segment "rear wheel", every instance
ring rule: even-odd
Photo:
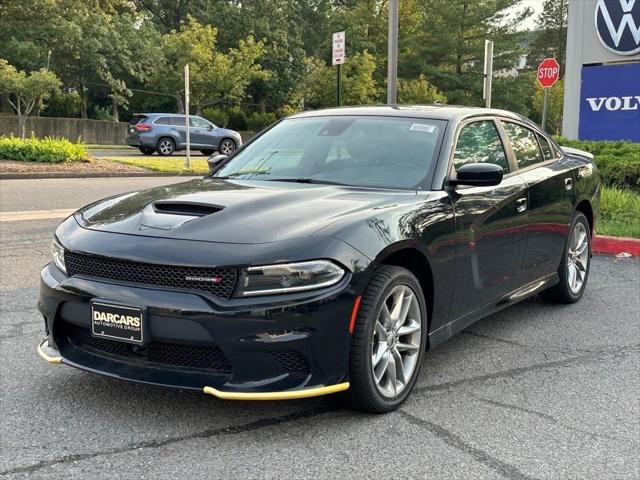
[[[235,152],[236,148],[236,143],[231,139],[226,138],[222,140],[221,141],[218,148],[219,153],[225,155],[230,155]]]
[[[169,156],[173,154],[175,150],[175,143],[172,139],[167,137],[162,137],[164,138],[159,139],[157,146],[157,151],[159,155],[164,156]]]
[[[544,299],[552,302],[569,304],[578,301],[581,297],[586,286],[590,270],[591,248],[591,235],[589,223],[584,214],[577,212],[574,217],[562,260],[558,272],[560,283],[544,291],[539,295]]]
[[[419,282],[413,274],[404,268],[393,266],[382,266],[374,274],[363,294],[352,339],[350,359],[350,388],[347,394],[351,406],[362,411],[374,413],[383,413],[395,410],[404,402],[411,392],[418,376],[426,347],[427,329],[427,318],[425,300]]]
[[[141,152],[142,153],[146,155],[151,155],[156,151],[154,148],[146,147],[140,147],[139,149]]]

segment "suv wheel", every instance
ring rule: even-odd
[[[403,268],[394,266],[383,266],[377,269],[362,296],[351,345],[350,362],[350,388],[347,394],[351,405],[358,410],[374,413],[385,413],[395,410],[404,402],[411,392],[418,376],[426,348],[427,330],[426,303],[419,282],[411,272]]]
[[[234,153],[236,149],[236,143],[231,139],[226,138],[221,141],[218,148],[219,153],[228,156]]]
[[[162,137],[158,142],[157,147],[157,151],[159,155],[164,156],[169,156],[173,154],[175,150],[175,143],[172,139],[167,137]]]

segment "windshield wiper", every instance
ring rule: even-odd
[[[298,178],[286,178],[266,179],[266,181],[272,181],[289,182],[311,184],[322,184],[329,185],[350,186],[346,184],[332,181],[316,179],[311,178],[307,177],[300,177]]]
[[[216,176],[211,178],[226,179],[227,179],[238,176],[245,175],[255,175],[268,174],[270,171],[270,169],[258,169],[252,170],[247,170],[235,172],[234,172],[224,176]]]

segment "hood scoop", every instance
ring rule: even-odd
[[[152,204],[154,211],[157,213],[173,215],[181,215],[195,217],[202,217],[221,211],[225,207],[205,203],[191,202],[159,201]]]

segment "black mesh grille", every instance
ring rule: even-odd
[[[65,251],[65,262],[68,275],[78,275],[136,283],[179,288],[184,289],[205,291],[222,298],[229,298],[235,286],[237,274],[235,269],[231,268],[226,269],[197,267],[176,266],[142,263],[74,252]]]
[[[309,371],[309,367],[307,361],[301,353],[291,350],[286,350],[282,351],[273,351],[271,352],[277,362],[283,369],[292,374],[307,374]]]
[[[216,346],[204,346],[157,342],[152,342],[144,347],[101,338],[93,337],[88,329],[66,324],[65,328],[67,337],[71,345],[82,350],[103,355],[144,366],[161,366],[192,370],[204,370],[210,373],[228,375],[232,373],[231,366],[223,351]]]

